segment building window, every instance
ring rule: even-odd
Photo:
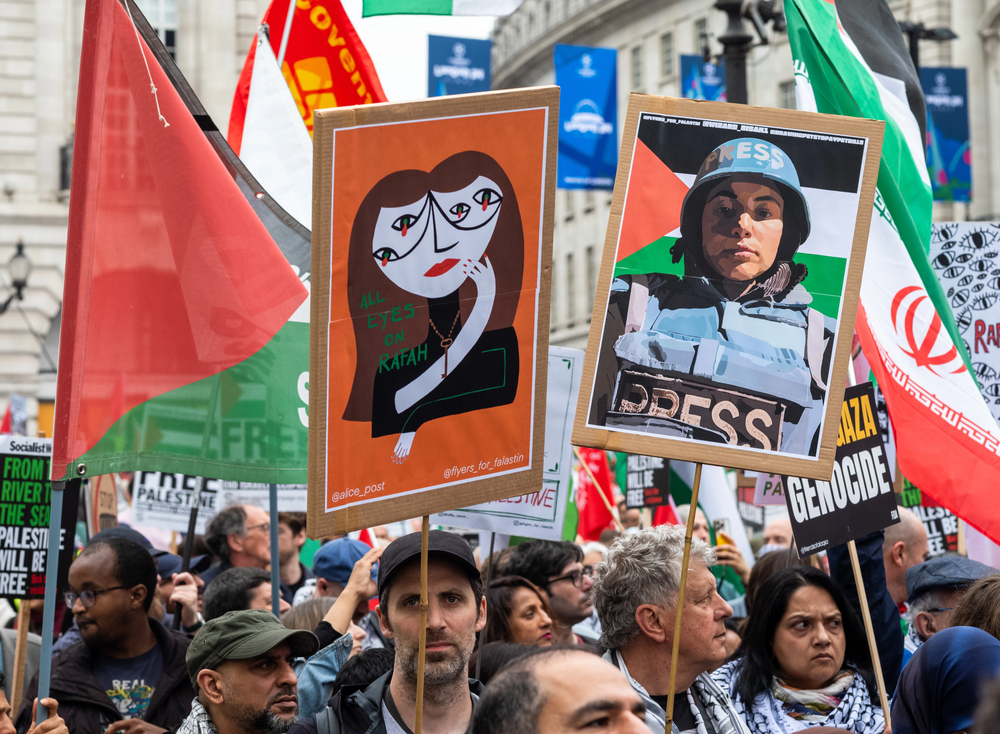
[[[584,205],[583,214],[591,214],[594,210],[594,194],[592,190],[586,190],[584,193]]]
[[[787,109],[796,109],[796,105],[795,84],[794,80],[790,80],[779,83],[779,98],[778,103],[779,107]]]
[[[633,91],[642,89],[642,46],[637,46],[632,49],[631,54],[631,78]]]
[[[596,251],[594,246],[588,246],[586,249],[587,284],[588,292],[588,296],[591,303],[595,301],[597,282],[597,277],[598,269],[596,255]]]
[[[708,45],[708,22],[706,18],[702,18],[695,21],[694,28],[694,41],[696,52],[703,55],[703,51]]]
[[[565,196],[565,221],[568,222],[574,219],[574,193],[571,189],[564,192]]]
[[[568,327],[572,327],[575,325],[576,313],[576,298],[574,264],[574,258],[572,253],[566,254],[566,290]]]
[[[543,17],[544,27],[547,28],[550,23],[550,17],[551,13],[550,4],[547,0],[543,6]]]
[[[171,57],[176,61],[178,14],[178,0],[136,0],[137,5],[155,31]]]
[[[661,69],[663,77],[670,77],[674,75],[674,57],[673,40],[671,32],[662,35],[660,40],[661,60]]]

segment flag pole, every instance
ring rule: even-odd
[[[671,728],[675,698],[676,673],[678,664],[683,609],[694,524],[697,513],[692,509],[687,519],[682,559],[680,583],[677,596],[677,605],[671,655],[668,689],[668,699],[665,713],[666,717],[665,726],[668,732]],[[690,507],[697,508],[703,464],[699,462],[696,466],[691,495]]]
[[[417,671],[415,725],[414,734],[422,734],[422,726],[424,678],[426,647],[426,634],[427,614],[429,606],[428,591],[428,557],[429,515],[424,515],[422,519],[420,564],[420,625],[418,639],[418,666]]]
[[[863,582],[855,540],[851,539],[847,544],[867,638],[876,678],[880,704],[882,709],[885,722],[885,734],[891,734],[891,718],[882,669],[865,588]],[[849,360],[848,369],[848,382],[850,386],[857,386],[857,379],[852,356]],[[897,477],[899,475],[897,463]]]
[[[487,569],[485,585],[486,593],[488,597],[488,591],[491,580],[496,532],[491,532],[490,546],[489,555],[487,561]],[[479,680],[484,647],[487,642],[487,628],[485,625],[480,633],[479,648],[479,653],[477,659],[475,675],[475,679]]]
[[[296,8],[296,0],[289,0],[289,5],[278,54],[276,59],[279,70],[283,64],[291,29],[292,24]]]
[[[205,477],[199,477],[192,495],[188,529],[185,537],[182,558],[182,563],[180,573],[188,572],[190,568],[190,561],[193,549],[198,512],[202,492],[204,491],[207,481]],[[182,613],[176,604],[172,626],[175,631],[180,629]]]
[[[280,565],[278,550],[278,507],[277,484],[272,482],[269,486],[269,499],[270,517],[269,530],[270,534],[271,574],[272,598],[272,611],[280,620],[280,608],[281,594],[279,573]]]
[[[51,676],[53,635],[54,631],[57,584],[64,490],[66,486],[67,481],[51,481],[51,503],[46,558],[46,572],[38,685],[37,696],[39,700],[49,697]],[[43,717],[48,718],[49,714],[47,707],[44,714],[38,711],[39,721]]]
[[[597,493],[601,498],[604,504],[611,515],[615,525],[619,531],[624,531],[624,527],[618,518],[607,497],[598,481],[588,465],[581,455],[577,446],[573,446],[573,452],[577,459],[583,467],[592,482],[598,491]]]
[[[11,697],[10,702],[16,712],[23,695],[26,669],[26,659],[28,636],[28,630],[30,623],[30,601],[23,597],[20,601],[17,618],[17,631],[15,649],[13,675],[11,685]]]

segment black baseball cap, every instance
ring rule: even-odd
[[[440,530],[431,530],[428,535],[428,557],[442,558],[455,562],[472,578],[482,578],[470,546],[462,537]],[[386,548],[379,561],[378,586],[380,596],[395,573],[401,567],[415,558],[419,560],[421,552],[421,533],[415,532],[392,541]]]
[[[283,642],[288,642],[294,657],[310,657],[320,648],[319,640],[311,631],[286,628],[270,610],[258,609],[231,611],[204,624],[194,637],[186,652],[185,660],[193,687],[197,690],[197,674],[206,668],[212,670],[227,660],[245,660],[262,655]]]
[[[929,591],[938,590],[950,590],[967,588],[983,577],[997,573],[997,570],[984,564],[962,556],[945,556],[934,557],[906,570],[907,599],[911,603]]]
[[[99,532],[89,539],[87,546],[114,537],[118,537],[127,539],[137,543],[147,550],[152,557],[157,558],[168,553],[168,551],[156,549],[146,537],[134,529],[128,526],[122,525],[114,527],[107,528]]]
[[[157,557],[157,567],[160,577],[165,579],[169,578],[172,574],[181,572],[183,560],[181,556],[170,553],[166,553]],[[212,560],[210,555],[198,555],[190,558],[189,567],[189,572],[193,574],[201,574],[211,566]]]

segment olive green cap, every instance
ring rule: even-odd
[[[229,660],[241,660],[259,657],[283,642],[288,642],[294,657],[309,657],[319,649],[319,640],[311,631],[286,628],[270,610],[256,609],[229,612],[204,624],[198,631],[187,650],[186,663],[193,687],[197,690],[197,675],[203,669],[214,669],[220,664]]]

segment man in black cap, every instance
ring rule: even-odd
[[[903,666],[920,646],[936,633],[950,626],[952,612],[966,590],[981,578],[996,573],[996,569],[962,556],[945,555],[936,557],[909,568],[905,575],[907,591],[908,609],[905,616],[908,628],[904,644]]]
[[[320,646],[313,632],[285,628],[269,610],[241,610],[231,612],[205,623],[188,649],[186,661],[191,683],[197,694],[191,705],[191,711],[175,734],[285,734],[298,718],[297,679],[292,666],[294,658],[312,656]]]
[[[486,624],[486,605],[482,580],[469,546],[462,538],[442,531],[430,531],[428,542],[428,599],[422,730],[427,734],[468,731],[481,686],[467,677],[467,665],[475,644],[476,634]],[[297,723],[289,734],[409,734],[415,728],[416,692],[420,622],[420,533],[410,534],[391,543],[381,557],[378,578],[378,614],[382,632],[395,643],[394,669],[365,688],[345,687],[317,717]]]

